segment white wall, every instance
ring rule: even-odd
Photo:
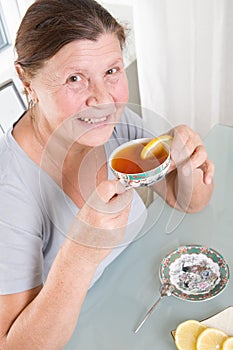
[[[144,110],[154,112],[154,118],[150,112],[147,119],[147,113],[143,113],[144,119],[150,121],[157,129],[157,116],[161,116],[171,129],[178,124],[185,124],[193,127],[203,138],[215,124],[220,123],[233,126],[233,100],[232,96],[233,86],[233,67],[232,63],[233,55],[233,42],[232,38],[233,28],[233,0],[148,0],[144,2],[138,0],[134,8],[135,39],[136,47],[141,103]]]

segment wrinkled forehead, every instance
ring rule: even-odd
[[[71,42],[62,47],[55,55],[45,62],[44,66],[48,69],[58,69],[67,67],[74,68],[79,66],[84,68],[90,66],[90,64],[97,64],[97,66],[103,64],[109,64],[114,61],[122,60],[122,50],[118,39],[116,35],[112,34],[106,34],[100,36],[97,41],[83,40],[79,40]]]

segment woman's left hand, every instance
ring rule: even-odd
[[[203,183],[207,185],[211,184],[213,179],[214,173],[214,165],[210,159],[209,161],[205,147],[199,135],[189,127],[185,125],[179,125],[170,131],[170,134],[174,137],[171,146],[171,170],[177,169],[181,169],[181,173],[186,177],[194,173],[196,169],[200,169],[203,174]]]

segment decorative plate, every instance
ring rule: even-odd
[[[201,301],[215,297],[218,294],[225,288],[229,280],[229,267],[222,255],[221,255],[216,251],[214,249],[199,245],[187,245],[179,247],[165,257],[162,261],[160,267],[160,278],[162,283],[169,283],[173,284],[175,288],[172,294],[178,298],[190,301]]]

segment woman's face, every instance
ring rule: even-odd
[[[58,128],[62,131],[62,135],[70,138],[84,145],[95,146],[102,144],[108,140],[113,130],[114,125],[117,123],[122,114],[123,109],[128,100],[128,84],[123,64],[122,53],[119,41],[115,35],[111,34],[104,34],[96,41],[85,40],[72,42],[66,45],[50,59],[49,59],[31,80],[31,87],[38,100],[37,107],[38,114],[37,118],[39,126],[51,134]]]

